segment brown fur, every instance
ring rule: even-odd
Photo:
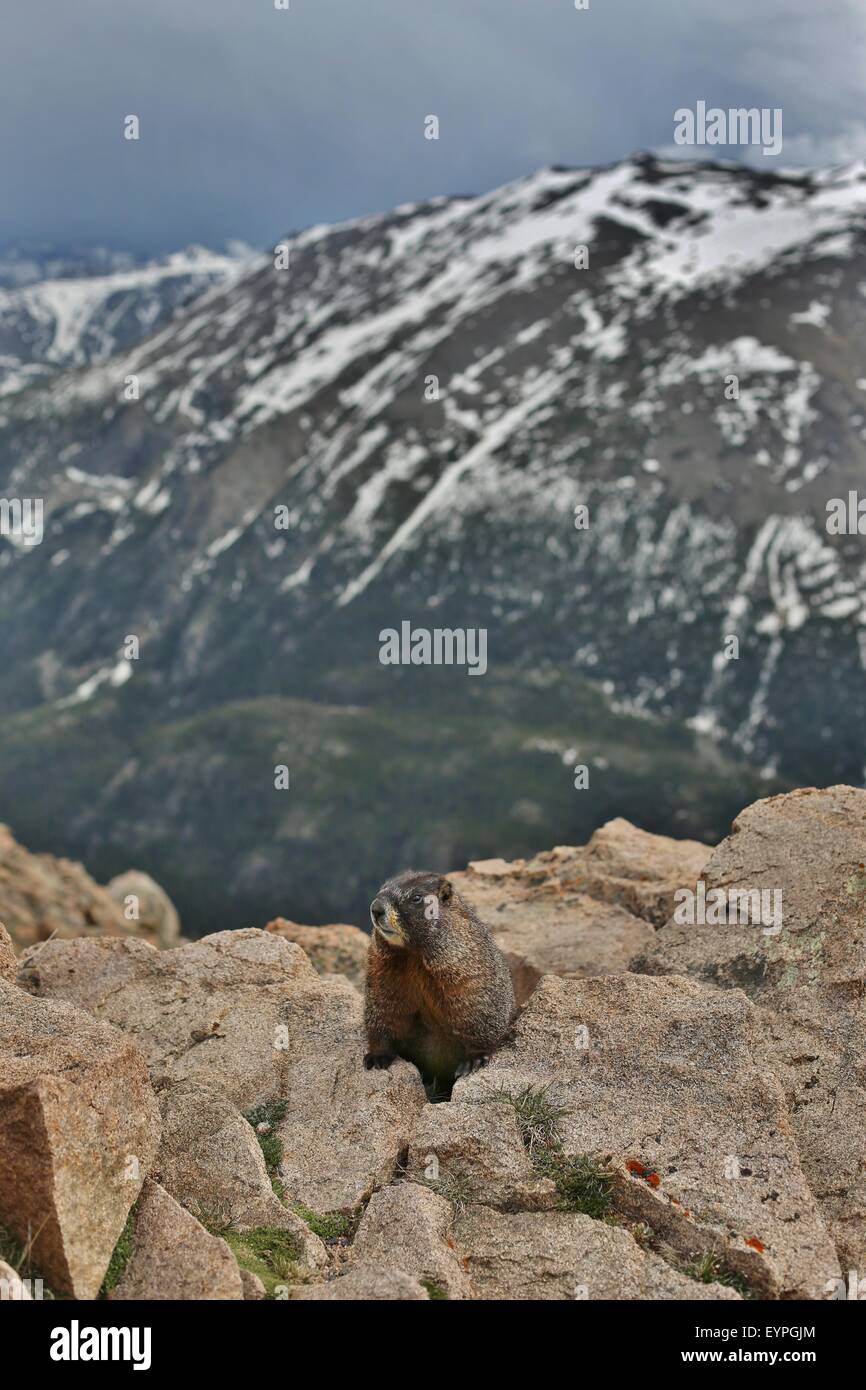
[[[444,1083],[484,1062],[490,1052],[501,1043],[514,1015],[514,997],[509,970],[488,929],[441,875],[405,873],[383,885],[373,904],[381,919],[374,929],[368,960],[366,997],[367,1067],[386,1066],[398,1055],[415,1063],[425,1076]],[[389,942],[384,932],[399,934]]]

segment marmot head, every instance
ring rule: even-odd
[[[370,913],[375,933],[391,946],[407,948],[423,948],[434,943],[440,928],[440,918],[445,907],[454,898],[454,889],[448,880],[441,874],[407,871],[385,882],[371,904]]]

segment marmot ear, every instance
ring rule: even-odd
[[[451,900],[454,891],[453,887],[447,879],[443,879],[440,886],[439,893],[440,902],[446,903]]]

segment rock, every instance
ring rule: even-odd
[[[781,895],[782,931],[770,935],[759,925],[679,925],[671,920],[657,934],[656,941],[636,958],[632,968],[654,974],[688,975],[722,989],[742,988],[756,1003],[764,1020],[762,1054],[784,1086],[804,1169],[838,1249],[843,1268],[866,1268],[866,1018],[862,1004],[866,973],[866,791],[842,786],[819,790],[805,789],[759,801],[744,810],[735,820],[731,835],[712,853],[703,875],[707,888],[778,891]]]
[[[154,1171],[165,1191],[199,1217],[211,1215],[222,1224],[240,1232],[260,1228],[289,1230],[296,1236],[303,1253],[303,1263],[314,1269],[327,1265],[327,1253],[323,1244],[298,1215],[288,1209],[274,1192],[260,1145],[253,1129],[232,1103],[213,1089],[193,1083],[181,1083],[164,1091],[160,1097],[163,1122],[162,1140]]]
[[[282,1095],[289,1061],[280,1029],[297,991],[319,982],[307,958],[298,947],[259,930],[222,932],[165,952],[138,940],[97,939],[47,943],[23,956],[18,980],[39,996],[67,999],[134,1037],[147,1058],[155,1086],[191,1080],[213,1085],[243,1110]]]
[[[463,1199],[507,1210],[538,1210],[554,1208],[558,1200],[557,1188],[550,1179],[537,1175],[525,1150],[513,1106],[499,1103],[473,1104],[453,1101],[449,1104],[427,1105],[422,1113],[409,1150],[407,1174],[416,1181],[426,1180],[447,1199],[457,1192],[465,1194]]]
[[[377,1187],[391,1180],[427,1100],[418,1070],[410,1063],[399,1059],[386,1070],[365,1071],[362,1058],[366,1049],[362,998],[346,980],[340,985],[318,979],[302,993],[286,1020],[288,1049],[291,1062],[285,1081],[286,1114],[276,1131],[284,1150],[278,1172],[289,1194],[317,1212],[353,1209]]]
[[[12,940],[4,925],[0,922],[0,979],[11,981],[15,980],[18,968],[18,962],[15,954]]]
[[[549,1098],[569,1111],[560,1121],[563,1150],[568,1155],[586,1155],[614,1172],[618,1210],[648,1225],[686,1259],[713,1253],[764,1297],[818,1297],[837,1272],[836,1254],[803,1175],[781,1086],[759,1061],[762,1044],[759,1014],[740,991],[720,992],[691,980],[623,975],[583,980],[543,979],[517,1022],[513,1036],[482,1071],[455,1084],[454,1101],[474,1101],[502,1088],[516,1096],[524,1087],[549,1087]]]
[[[489,925],[510,966],[518,1003],[524,1003],[544,974],[581,977],[625,972],[631,959],[651,946],[655,926],[666,919],[677,887],[694,884],[711,850],[692,841],[676,841],[642,831],[619,818],[597,830],[586,847],[559,847],[529,860],[506,861],[495,859],[471,863],[466,871],[448,875],[457,889]]]
[[[176,909],[165,891],[146,873],[135,870],[129,870],[113,878],[106,884],[106,891],[120,909],[125,921],[136,925],[163,948],[174,946],[180,934],[180,920]]]
[[[390,1180],[426,1098],[419,1074],[408,1062],[397,1062],[387,1071],[364,1071],[363,1002],[349,982],[320,979],[301,948],[276,934],[252,929],[219,933],[173,950],[158,951],[140,941],[98,940],[48,943],[26,955],[18,975],[21,983],[42,997],[60,997],[78,1004],[134,1036],[148,1060],[155,1085],[191,1081],[214,1088],[241,1110],[277,1100],[287,1101],[286,1115],[275,1132],[285,1153],[278,1172],[289,1202],[300,1201],[317,1212],[352,1208],[378,1185]]]
[[[22,1240],[32,1237],[33,1259],[54,1292],[84,1299],[95,1297],[129,1211],[159,1145],[159,1111],[149,1084],[144,1060],[130,1039],[67,1004],[34,999],[15,985],[0,982],[0,1215],[0,1221]]]
[[[631,958],[640,950],[649,946],[655,934],[653,927],[616,904],[600,903],[586,894],[569,894],[557,899],[540,899],[504,905],[485,919],[494,931],[496,941],[509,963],[518,1005],[526,1001],[544,974],[556,974],[565,977],[610,974],[625,971]]]
[[[718,1283],[702,1284],[671,1267],[656,1255],[644,1252],[629,1232],[581,1214],[566,1212],[504,1214],[479,1205],[458,1216],[455,1237],[476,1297],[485,1300],[549,1300],[556,1299],[621,1300],[671,1299],[739,1300],[739,1293]]]
[[[138,927],[125,921],[122,912],[107,892],[93,881],[80,864],[47,854],[32,854],[18,844],[8,826],[0,825],[0,916],[19,950],[51,938],[109,935],[126,936],[135,934]]]
[[[123,1276],[109,1297],[117,1301],[192,1300],[241,1300],[244,1296],[243,1281],[235,1259],[225,1241],[209,1233],[198,1221],[155,1182],[147,1179],[136,1213],[131,1254]]]
[[[519,877],[523,865],[527,862],[523,860],[507,861],[500,857],[470,862],[467,872],[477,879],[494,881],[511,876]]]
[[[354,925],[336,924],[317,927],[301,925],[283,918],[277,918],[267,924],[265,930],[275,933],[299,945],[309,957],[318,973],[325,975],[343,974],[363,993],[365,982],[367,957],[369,948],[369,937]]]
[[[661,925],[671,913],[675,889],[695,884],[711,852],[710,847],[691,840],[680,841],[642,831],[619,817],[598,829],[585,847],[560,846],[531,858],[507,863],[501,859],[472,862],[466,872],[448,876],[481,914],[504,905],[540,897],[579,893],[600,902],[616,904],[653,925]]]
[[[673,894],[678,888],[695,885],[711,852],[711,847],[696,841],[678,840],[644,831],[622,818],[615,818],[594,833],[585,849],[576,853],[557,850],[552,851],[556,874],[564,888],[577,887],[600,901],[614,902],[658,926],[666,920],[673,906]]]
[[[4,1261],[0,1260],[0,1301],[31,1301],[32,1297],[28,1281],[22,1280],[16,1271]]]
[[[415,1279],[403,1272],[370,1266],[351,1268],[347,1273],[328,1282],[316,1285],[300,1286],[293,1289],[290,1294],[291,1300],[322,1301],[426,1301],[430,1298],[427,1290]]]
[[[443,1197],[416,1183],[405,1182],[380,1189],[371,1198],[358,1229],[352,1249],[352,1266],[400,1272],[424,1287],[433,1296],[461,1299],[472,1297],[472,1290],[459,1259],[453,1235],[453,1214],[451,1206]]]

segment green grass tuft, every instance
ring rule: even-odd
[[[272,1127],[280,1123],[285,1116],[288,1106],[288,1102],[283,1100],[270,1101],[252,1108],[244,1113],[244,1117],[255,1129],[261,1122]]]
[[[604,1219],[609,1215],[612,1204],[612,1178],[605,1168],[585,1155],[571,1157],[564,1154],[556,1147],[549,1146],[534,1154],[534,1164],[537,1171],[551,1179],[556,1185],[560,1199],[558,1205],[561,1210],[582,1213],[597,1219]]]
[[[257,1134],[258,1141],[269,1173],[280,1165],[283,1155],[283,1144],[277,1135],[272,1134]]]
[[[275,1128],[285,1116],[288,1104],[286,1101],[272,1101],[254,1107],[244,1113],[244,1117],[255,1131],[269,1173],[279,1166],[283,1156],[283,1145],[277,1134],[273,1132]],[[268,1129],[260,1134],[258,1125],[267,1125]]]
[[[132,1253],[134,1232],[138,1206],[137,1201],[128,1214],[123,1230],[120,1235],[111,1256],[100,1291],[100,1297],[106,1297],[117,1285],[123,1276]]]
[[[652,1251],[658,1242],[658,1238],[652,1228],[646,1222],[638,1222],[628,1227],[636,1242],[643,1250]]]
[[[472,1202],[475,1198],[474,1190],[470,1182],[464,1176],[440,1170],[440,1175],[438,1179],[431,1179],[424,1176],[413,1179],[435,1192],[450,1202],[457,1216],[464,1211]]]
[[[744,1279],[739,1275],[727,1268],[717,1254],[711,1252],[690,1263],[682,1266],[682,1273],[698,1282],[706,1284],[717,1283],[734,1289],[747,1299],[753,1297],[752,1292]]]
[[[434,1279],[422,1279],[420,1282],[427,1292],[431,1301],[445,1301],[449,1299],[447,1291],[443,1285]]]
[[[550,1097],[551,1085],[541,1087],[527,1086],[515,1095],[501,1088],[483,1097],[484,1101],[506,1103],[513,1106],[526,1150],[532,1157],[537,1147],[556,1147],[560,1141],[560,1123],[569,1112],[568,1107],[556,1104]]]
[[[561,1122],[569,1113],[569,1107],[557,1103],[551,1096],[551,1084],[543,1087],[528,1086],[515,1094],[501,1088],[486,1095],[483,1101],[507,1103],[514,1109],[524,1145],[536,1171],[554,1181],[559,1194],[559,1209],[588,1215],[597,1219],[611,1219],[612,1195],[612,1180],[605,1168],[586,1155],[569,1156],[562,1152]]]
[[[275,1297],[278,1286],[301,1282],[303,1275],[299,1265],[302,1252],[300,1243],[292,1233],[284,1230],[257,1228],[250,1231],[240,1232],[231,1229],[213,1230],[212,1233],[221,1236],[229,1246],[240,1268],[255,1274],[261,1279],[269,1298]]]
[[[352,1235],[356,1222],[353,1216],[338,1212],[317,1213],[299,1202],[292,1204],[292,1210],[302,1218],[313,1232],[326,1242],[348,1237]]]

